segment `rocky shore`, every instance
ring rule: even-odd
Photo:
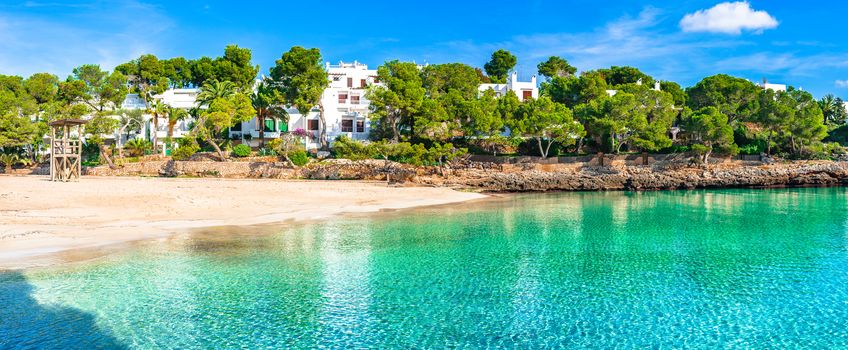
[[[757,165],[738,163],[711,165],[707,167],[692,167],[675,164],[662,164],[651,166],[634,166],[604,167],[591,166],[575,167],[551,167],[531,166],[527,169],[476,170],[469,169],[456,171],[455,175],[441,182],[432,181],[433,184],[470,188],[496,192],[559,191],[660,190],[710,188],[757,187],[787,187],[848,185],[848,163],[844,162],[792,162],[764,165]]]

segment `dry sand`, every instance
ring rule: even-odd
[[[28,176],[0,176],[0,269],[26,266],[27,261],[42,256],[75,249],[96,247],[139,240],[164,237],[197,228],[232,225],[256,225],[298,220],[313,220],[346,213],[357,213],[461,202],[486,197],[480,194],[460,192],[445,188],[413,187],[390,187],[382,183],[346,181],[311,181],[149,178],[87,177],[76,183],[50,182],[48,177]]]

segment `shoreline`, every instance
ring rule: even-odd
[[[357,181],[307,181],[256,179],[190,179],[119,177],[84,177],[79,183],[55,183],[42,176],[1,176],[0,181],[0,257],[0,271],[21,269],[57,263],[50,258],[66,252],[107,247],[147,240],[165,238],[193,230],[227,226],[285,225],[294,222],[305,222],[356,213],[367,213],[451,204],[488,198],[486,195],[437,187],[390,187],[384,183]]]

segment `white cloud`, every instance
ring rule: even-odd
[[[747,1],[741,1],[739,2],[725,2],[716,5],[712,8],[685,15],[680,22],[680,26],[684,32],[706,32],[730,34],[741,34],[742,30],[749,31],[760,32],[767,29],[772,29],[777,27],[779,23],[775,18],[765,11],[757,11],[752,9]]]
[[[835,82],[835,86],[839,88],[848,88],[848,80],[836,80]]]

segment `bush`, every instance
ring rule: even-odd
[[[336,158],[340,158],[354,160],[360,160],[369,159],[374,157],[373,149],[363,142],[353,140],[343,134],[336,139],[332,146],[333,156]]]
[[[306,165],[309,161],[306,151],[302,150],[295,150],[289,154],[289,158],[292,163],[296,166],[302,166]]]
[[[179,139],[178,144],[179,145],[172,153],[172,158],[175,160],[186,160],[199,151],[200,149],[199,145],[193,140],[183,138],[185,139]]]
[[[273,148],[260,148],[257,153],[258,155],[263,156],[276,156],[277,154],[274,150]]]
[[[147,151],[151,150],[153,146],[151,142],[145,139],[141,138],[134,138],[136,139],[129,140],[124,146],[125,151],[132,157],[137,157],[144,156],[147,152]]]
[[[234,146],[232,152],[235,157],[246,157],[250,156],[252,152],[251,148],[248,145],[242,144],[241,144]]]

